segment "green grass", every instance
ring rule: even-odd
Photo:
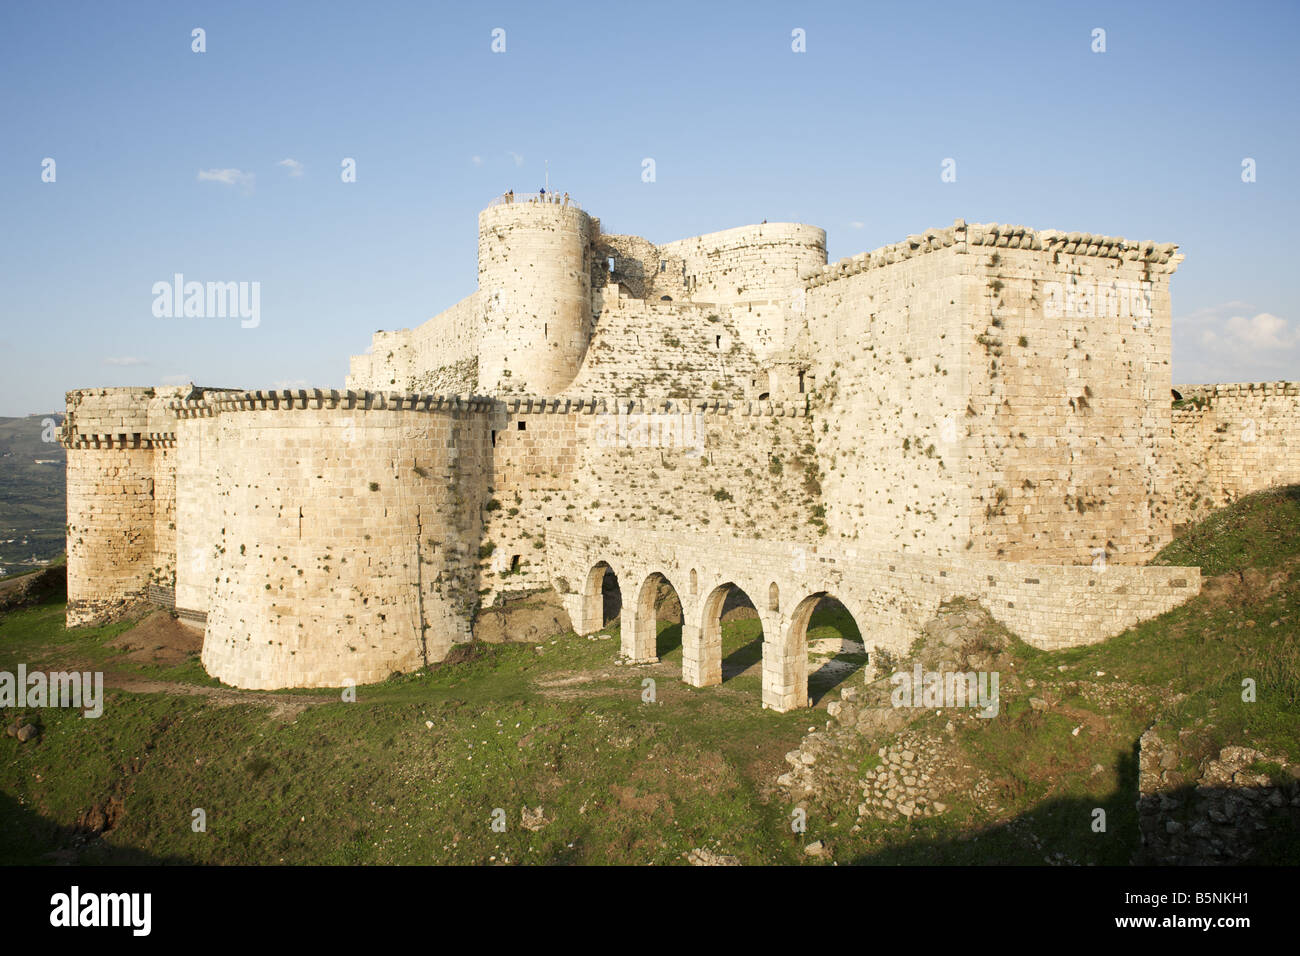
[[[44,730],[39,744],[0,736],[0,862],[399,863],[681,863],[692,848],[709,848],[752,864],[809,862],[801,847],[815,839],[827,840],[841,863],[1040,863],[1048,852],[1077,863],[1126,864],[1137,847],[1135,741],[1152,724],[1193,731],[1191,766],[1230,742],[1300,759],[1300,584],[1293,573],[1300,550],[1300,511],[1294,490],[1254,497],[1196,528],[1161,554],[1161,562],[1204,565],[1210,574],[1264,567],[1260,582],[1237,593],[1207,594],[1102,644],[1049,654],[1013,641],[1003,669],[1026,683],[1020,693],[1005,693],[997,719],[958,719],[950,737],[943,727],[952,714],[924,714],[913,727],[949,741],[960,760],[989,778],[992,793],[982,800],[959,788],[942,817],[911,822],[868,820],[853,834],[861,775],[878,766],[881,740],[859,737],[845,757],[850,779],[808,804],[808,832],[792,833],[788,798],[772,784],[806,731],[826,720],[823,712],[772,713],[761,709],[761,629],[756,618],[723,626],[724,682],[700,690],[681,684],[681,625],[660,621],[657,666],[618,667],[618,628],[605,641],[568,634],[534,645],[484,645],[469,659],[359,688],[357,703],[344,703],[336,690],[301,690],[251,694],[220,687],[191,660],[170,668],[133,664],[107,644],[130,625],[65,630],[62,603],[48,603],[0,616],[0,669],[80,666],[175,683],[167,694],[109,690],[102,719],[51,709],[27,712]],[[844,612],[820,610],[813,617],[808,638],[860,639]],[[115,828],[93,840],[79,824],[94,807],[119,808]],[[521,809],[542,806],[547,823],[535,833],[521,827]],[[1271,854],[1283,861],[1295,850],[1294,835],[1280,834]],[[207,812],[207,832],[195,834],[189,825],[195,807]],[[1256,681],[1258,701],[1241,701],[1241,680]],[[656,679],[655,703],[642,702],[644,678]],[[1091,829],[1097,808],[1107,812],[1106,833]],[[506,811],[506,832],[491,829],[496,808]],[[1028,706],[1031,694],[1052,701],[1046,712]],[[855,666],[861,655],[836,655]]]
[[[84,862],[156,860],[232,863],[592,862],[605,863],[680,862],[693,847],[707,846],[754,863],[796,860],[797,837],[782,838],[784,809],[763,799],[784,752],[797,744],[808,714],[779,715],[761,710],[758,679],[743,676],[721,688],[698,690],[659,674],[657,704],[641,702],[643,668],[613,668],[618,641],[592,641],[569,634],[541,646],[492,645],[472,660],[359,688],[357,703],[313,703],[286,721],[255,703],[218,706],[197,695],[108,693],[104,716],[96,721],[53,709],[35,713],[45,733],[38,746],[0,738],[0,789],[5,795],[0,860],[41,863],[48,848],[77,844],[77,817],[93,804],[120,797],[126,809],[114,830],[82,852]],[[49,604],[0,619],[0,667],[21,660],[106,662],[112,655],[104,645],[121,627],[60,631],[61,605]],[[541,806],[549,823],[536,833],[521,828],[521,808]],[[553,693],[548,681],[593,675],[575,694]],[[269,694],[283,700],[337,695],[318,690]],[[507,813],[507,832],[495,834],[489,825],[496,807]],[[190,831],[193,809],[207,812],[207,833]],[[748,638],[727,628],[727,642],[734,650]]]
[[[1250,568],[1264,570],[1271,569],[1297,557],[1296,533],[1300,530],[1300,485],[1265,491],[1248,496],[1229,508],[1217,511],[1190,529],[1163,550],[1152,563],[1162,565],[1199,565],[1206,577]]]

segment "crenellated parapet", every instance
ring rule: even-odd
[[[1176,244],[1132,240],[1083,232],[1064,232],[1057,230],[1035,230],[1021,225],[968,223],[958,218],[953,226],[910,235],[904,240],[805,272],[802,276],[806,288],[814,288],[843,277],[853,275],[945,249],[951,249],[957,254],[966,254],[976,250],[1015,249],[1143,263],[1152,270],[1172,274],[1183,259]]]
[[[495,400],[489,397],[327,389],[301,389],[207,393],[201,398],[174,402],[171,407],[177,418],[197,418],[210,417],[225,412],[309,409],[352,411],[387,410],[472,413],[493,410]]]
[[[345,411],[418,411],[444,413],[505,413],[509,415],[676,414],[733,415],[744,417],[808,417],[808,400],[774,401],[743,401],[711,397],[685,398],[653,398],[629,396],[521,396],[495,397],[320,389],[204,393],[202,397],[174,401],[170,408],[178,419],[209,418],[227,412],[319,409]],[[174,442],[174,432],[164,437]]]

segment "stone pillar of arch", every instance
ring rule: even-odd
[[[806,633],[803,627],[787,623],[787,615],[762,615],[764,635],[762,667],[764,708],[784,712],[808,706],[808,667]]]
[[[692,613],[688,615],[684,604],[683,613],[682,647],[683,653],[682,680],[694,687],[705,687],[720,684],[722,680],[722,650],[720,615],[727,595],[728,585],[721,585],[708,594],[703,601],[692,601]]]
[[[655,603],[660,575],[651,574],[642,578],[635,592],[625,593],[621,613],[621,652],[624,657],[639,663],[657,662],[657,621]]]
[[[603,587],[604,575],[613,571],[606,563],[600,563],[589,570],[583,585],[578,616],[574,618],[575,632],[579,635],[593,634],[604,626],[604,608]]]

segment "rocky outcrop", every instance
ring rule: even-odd
[[[1191,752],[1192,731],[1162,731],[1152,728],[1140,738],[1138,806],[1142,845],[1137,863],[1172,865],[1228,865],[1254,862],[1279,823],[1289,820],[1292,829],[1300,825],[1300,764],[1244,746],[1223,746],[1215,757],[1197,762]]]

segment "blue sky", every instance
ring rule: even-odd
[[[659,242],[766,219],[824,226],[833,260],[960,218],[1178,242],[1187,258],[1173,282],[1175,382],[1300,379],[1300,309],[1291,228],[1300,210],[1298,6],[1291,4],[1066,4],[542,3],[501,4],[3,3],[0,14],[0,416],[56,411],[71,387],[182,382],[250,387],[342,387],[349,355],[365,351],[373,330],[415,326],[475,288],[477,211],[502,190],[535,191],[549,159],[551,180],[615,231],[635,232]],[[237,319],[157,319],[152,286],[181,272],[190,280],[260,282],[260,325],[244,330]],[[340,182],[342,158],[356,159],[357,182]],[[206,53],[191,52],[192,28],[206,30]],[[940,182],[941,163],[956,159],[957,182]],[[1241,182],[1241,161],[1255,159],[1257,182]],[[1093,28],[1106,30],[1106,53],[1091,52]],[[506,30],[506,52],[491,52],[492,29]],[[806,53],[791,51],[793,29],[806,30]],[[41,182],[44,158],[56,160],[56,182]],[[642,182],[642,159],[655,159],[656,182]]]

